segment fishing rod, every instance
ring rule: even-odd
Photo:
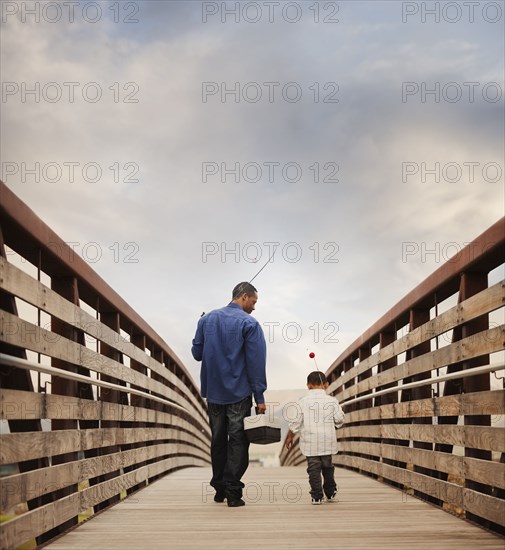
[[[267,265],[273,258],[275,254],[277,249],[275,248],[273,252],[266,262],[265,263],[259,270],[250,280],[243,284],[245,287],[245,284],[250,284],[263,270]],[[202,312],[201,317],[205,316],[205,312]],[[242,285],[239,288],[238,292],[240,292]]]
[[[313,359],[315,365],[317,370],[319,372],[319,376],[321,383],[321,385],[324,389],[324,385],[323,380],[321,375],[323,374],[321,370],[319,368],[316,361],[314,352],[310,352],[309,355],[310,358]]]

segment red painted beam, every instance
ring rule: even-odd
[[[92,307],[96,308],[96,296],[100,295],[100,311],[118,311],[121,316],[121,328],[129,333],[132,327],[137,331],[146,335],[148,339],[166,352],[193,384],[196,389],[194,381],[182,362],[171,348],[133,308],[122,298],[78,255],[20,199],[0,179],[0,220],[6,244],[12,249],[34,264],[38,266],[38,252],[42,249],[42,271],[52,277],[73,276],[79,280],[79,297]]]
[[[433,307],[435,291],[439,303],[459,290],[459,275],[464,272],[488,272],[504,262],[505,254],[505,216],[495,223],[464,248],[455,256],[441,266],[421,283],[405,296],[358,338],[332,363],[327,372],[329,374],[350,355],[356,353],[359,349],[371,342],[372,346],[379,342],[379,334],[396,323],[399,328],[408,322],[411,309],[418,307],[422,308]]]

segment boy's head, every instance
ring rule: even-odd
[[[307,380],[307,387],[310,389],[326,389],[328,386],[328,382],[325,374],[320,371],[313,371],[308,375]]]

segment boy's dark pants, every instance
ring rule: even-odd
[[[308,456],[307,459],[308,464],[307,471],[309,477],[309,481],[311,489],[310,493],[312,498],[319,500],[323,498],[323,489],[325,495],[329,498],[336,492],[336,483],[334,479],[334,468],[331,455],[323,455],[321,456]],[[322,486],[321,477],[321,473],[325,483]]]
[[[252,404],[252,397],[249,396],[237,403],[225,405],[209,403],[208,408],[210,425],[212,434],[211,451],[211,456],[213,476],[210,485],[215,488],[217,492],[224,493],[229,500],[237,500],[241,498],[244,485],[241,480],[249,464],[249,445],[244,428],[244,418],[250,415]]]

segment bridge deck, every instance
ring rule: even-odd
[[[359,474],[341,469],[336,469],[336,479],[339,487],[338,502],[314,506],[310,504],[306,475],[304,467],[264,468],[250,467],[245,477],[247,506],[233,509],[213,502],[213,491],[208,484],[211,469],[193,468],[181,470],[160,480],[64,536],[48,546],[51,550],[118,549],[156,549],[221,550],[228,548],[243,550],[265,548],[286,549],[333,549],[337,547],[357,549],[438,549],[451,550],[490,549],[503,550],[503,539],[391,487]]]

